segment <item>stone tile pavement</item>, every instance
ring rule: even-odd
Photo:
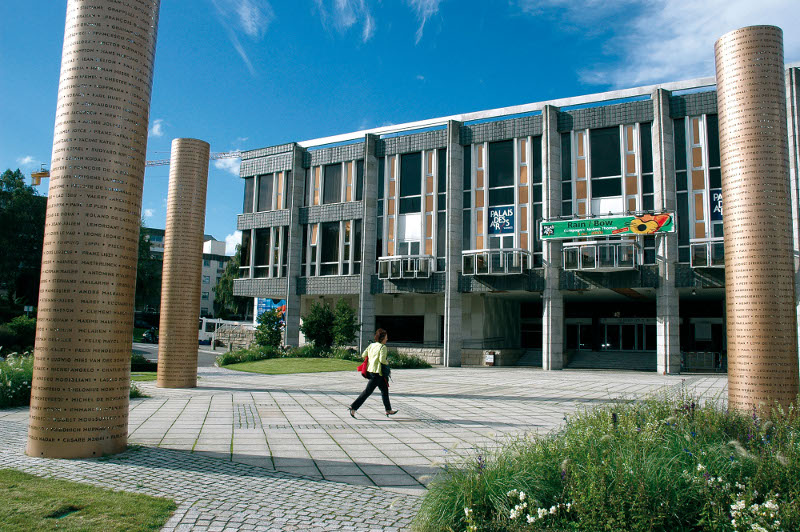
[[[723,375],[661,376],[651,373],[600,371],[545,372],[534,368],[460,368],[395,371],[390,389],[393,407],[401,412],[386,419],[378,391],[360,409],[356,421],[350,418],[346,408],[366,383],[356,372],[343,372],[270,376],[236,372],[218,368],[199,368],[198,388],[190,390],[158,389],[154,383],[138,383],[151,398],[131,401],[129,442],[141,446],[118,456],[92,460],[62,461],[30,458],[23,455],[27,409],[0,410],[0,467],[13,467],[42,475],[51,475],[121,489],[171,497],[181,506],[165,529],[343,530],[406,530],[428,483],[446,461],[456,461],[480,448],[493,448],[509,437],[528,432],[548,432],[562,423],[565,414],[603,402],[638,399],[661,390],[684,386],[705,397],[725,397],[727,378]]]

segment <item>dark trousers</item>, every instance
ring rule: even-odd
[[[390,411],[391,407],[389,395],[388,385],[384,377],[377,373],[368,373],[369,379],[365,389],[352,404],[350,407],[357,411],[367,398],[372,394],[376,387],[380,389],[384,406],[386,411]]]

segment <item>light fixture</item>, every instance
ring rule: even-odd
[[[697,294],[697,292],[695,288],[693,288],[691,294],[692,296],[696,296]]]

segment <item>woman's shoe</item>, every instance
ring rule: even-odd
[[[356,418],[355,413],[356,411],[352,408],[348,408],[349,413],[351,417],[355,419]]]
[[[385,412],[386,416],[388,417],[397,413],[399,411],[395,410],[390,410]]]

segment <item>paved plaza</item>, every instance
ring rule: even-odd
[[[0,410],[0,466],[113,488],[173,498],[179,507],[164,530],[407,530],[429,482],[443,466],[478,450],[502,444],[503,439],[527,432],[547,433],[562,423],[565,415],[587,406],[617,400],[635,400],[661,390],[684,386],[705,397],[725,397],[727,380],[725,375],[660,376],[653,373],[598,371],[545,371],[521,368],[442,368],[394,371],[390,392],[397,416],[385,418],[378,391],[367,401],[353,421],[346,409],[366,383],[357,372],[344,372],[267,376],[214,368],[199,368],[198,388],[190,390],[157,389],[154,382],[138,385],[151,398],[132,400],[129,426],[131,450],[111,458],[57,461],[24,456],[27,409]]]

